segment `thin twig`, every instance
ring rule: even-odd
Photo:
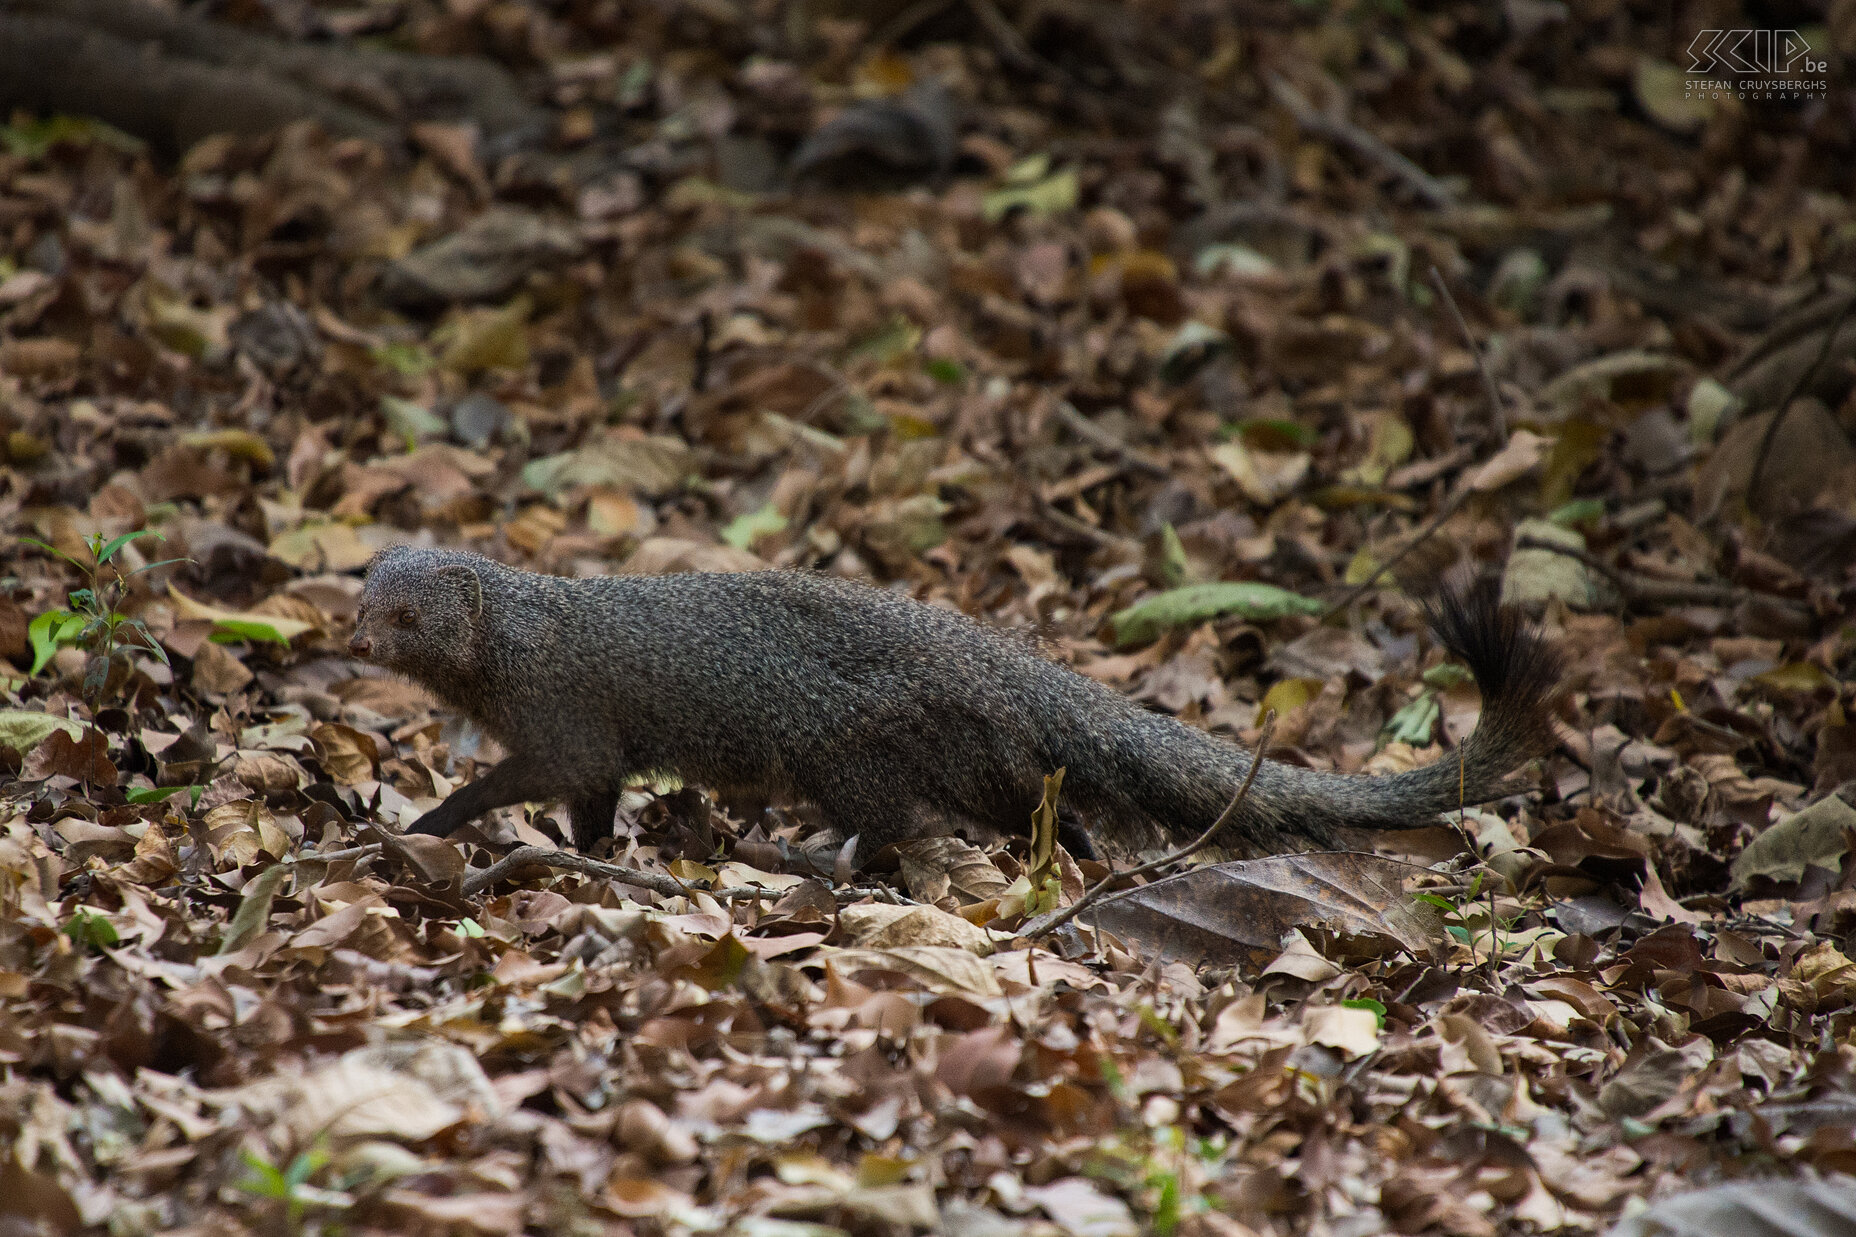
[[[1532,550],[1554,553],[1574,560],[1605,577],[1628,599],[1639,595],[1633,586],[1637,583],[1626,571],[1611,564],[1587,550],[1527,535],[1523,535],[1516,539],[1514,548],[1518,550]]]
[[[1140,543],[1132,538],[1096,527],[1064,511],[1040,497],[1035,499],[1040,515],[1063,530],[1104,547],[1132,547],[1138,549]]]
[[[868,41],[868,45],[874,50],[885,50],[908,35],[919,26],[938,15],[953,4],[956,0],[916,0],[879,29]]]
[[[1018,939],[1034,939],[1048,935],[1100,901],[1115,887],[1152,873],[1187,858],[1208,846],[1231,823],[1247,796],[1265,756],[1275,725],[1276,717],[1273,709],[1266,717],[1245,778],[1227,806],[1211,826],[1188,845],[1167,855],[1124,872],[1112,873],[1100,880],[1072,905],[1039,917],[1019,930],[1015,935]]]
[[[1401,181],[1429,206],[1446,210],[1457,205],[1456,193],[1378,137],[1341,116],[1320,110],[1283,78],[1272,73],[1268,83],[1273,96],[1303,129],[1347,147]]]
[[[1575,560],[1610,579],[1627,601],[1652,604],[1731,606],[1756,601],[1808,614],[1811,606],[1797,600],[1730,584],[1695,581],[1666,580],[1614,567],[1586,550],[1524,535],[1516,540],[1516,548],[1549,552]]]
[[[1466,485],[1449,499],[1441,510],[1420,532],[1377,568],[1365,579],[1323,612],[1319,622],[1323,622],[1351,606],[1376,584],[1380,577],[1400,563],[1412,550],[1435,534],[1441,526],[1458,513],[1475,491]]]
[[[1112,455],[1127,468],[1163,479],[1171,476],[1171,470],[1086,417],[1067,400],[1059,400],[1055,406],[1055,414],[1060,422],[1076,436]]]
[[[1367,593],[1384,574],[1391,570],[1417,547],[1431,537],[1466,504],[1476,491],[1465,483],[1445,504],[1435,517],[1414,537],[1322,614],[1322,622],[1347,609]],[[1491,423],[1501,434],[1501,441],[1505,441],[1507,421],[1498,386],[1474,337],[1449,292],[1438,269],[1433,265],[1432,272],[1463,334],[1465,342],[1483,379],[1491,404]]]
[[[1778,431],[1793,403],[1827,361],[1837,337],[1856,304],[1856,291],[1847,296],[1825,335],[1822,344],[1813,362],[1799,373],[1790,387],[1774,409],[1760,441],[1747,482],[1747,495],[1749,508],[1753,496],[1760,488],[1760,482]]]
[[[380,854],[383,848],[378,842],[355,847],[326,852],[305,852],[281,861],[286,864],[329,863],[370,857]]]
[[[732,887],[724,889],[696,891],[675,877],[602,862],[570,852],[536,846],[521,846],[510,852],[489,867],[472,872],[463,881],[462,892],[465,897],[473,896],[520,868],[532,866],[541,866],[619,881],[666,896],[689,896],[698,891],[720,900],[750,897],[768,892],[757,887]]]
[[[965,0],[967,8],[992,39],[1003,60],[1011,66],[1033,72],[1063,86],[1100,105],[1101,101],[1096,92],[1066,69],[1036,51],[1017,28],[1000,10],[992,0]]]
[[[1440,269],[1434,263],[1430,269],[1431,277],[1469,347],[1479,373],[1483,380],[1489,399],[1492,424],[1495,430],[1497,443],[1505,443],[1508,437],[1507,419],[1497,383],[1474,340],[1471,330],[1454,297]]]

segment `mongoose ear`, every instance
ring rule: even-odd
[[[441,567],[437,572],[438,576],[462,590],[468,601],[471,618],[475,618],[482,612],[482,593],[481,582],[475,570],[468,566],[460,564],[452,564]]]

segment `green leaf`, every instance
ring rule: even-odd
[[[112,947],[119,943],[120,937],[114,926],[106,916],[90,910],[78,910],[63,928],[63,932],[74,944],[99,948]]]
[[[1593,498],[1572,500],[1557,508],[1548,515],[1548,520],[1558,525],[1570,527],[1576,525],[1597,523],[1605,514],[1605,505],[1602,500]]]
[[[250,1150],[243,1150],[241,1156],[250,1174],[239,1181],[236,1188],[265,1198],[284,1199],[289,1193],[289,1186],[283,1175],[275,1166],[260,1158]]]
[[[35,546],[83,570],[87,566],[64,551],[46,542],[30,537],[21,536],[18,540],[23,544]]]
[[[920,342],[922,331],[903,314],[896,314],[874,335],[856,345],[851,352],[852,357],[872,359],[883,366],[913,352]]]
[[[1387,1011],[1385,1005],[1379,1001],[1371,998],[1350,998],[1342,1000],[1340,1004],[1346,1008],[1368,1010],[1374,1013],[1377,1019],[1378,1029],[1383,1030],[1385,1025]]]
[[[151,571],[161,567],[178,563],[192,562],[191,557],[179,557],[166,560],[159,560],[134,569],[126,574],[133,575]]]
[[[165,650],[153,636],[142,620],[136,619],[125,624],[142,642],[140,647],[160,661],[163,665],[172,666]]]
[[[154,537],[158,540],[165,540],[164,536],[155,530],[140,529],[114,537],[102,546],[96,555],[96,561],[100,564],[109,563],[124,546],[141,537]]]
[[[437,366],[437,360],[421,345],[408,342],[389,342],[373,348],[369,354],[373,360],[404,377],[415,378],[422,376]]]
[[[40,159],[57,145],[87,146],[99,143],[121,152],[133,154],[145,150],[145,142],[98,119],[61,114],[35,119],[25,119],[0,127],[0,144],[10,154],[32,160]]]
[[[789,524],[772,503],[767,503],[757,510],[737,516],[720,533],[722,540],[737,549],[750,550],[754,542],[764,536],[783,531]]]
[[[1437,908],[1451,914],[1455,914],[1457,910],[1456,905],[1439,895],[1420,892],[1412,895],[1415,900]]]
[[[1220,429],[1220,437],[1227,440],[1233,437],[1241,437],[1245,444],[1258,449],[1279,451],[1311,448],[1319,439],[1319,433],[1311,427],[1288,418],[1253,418],[1244,421],[1225,423]]]
[[[1181,1218],[1180,1197],[1180,1183],[1177,1173],[1161,1172],[1150,1177],[1150,1184],[1158,1185],[1158,1197],[1154,1206],[1151,1231],[1158,1237],[1171,1237],[1178,1230]]]
[[[63,609],[44,612],[33,619],[28,625],[28,637],[34,651],[34,661],[29,674],[36,676],[56,652],[72,642],[85,624],[83,617]]]
[[[933,379],[942,385],[955,386],[961,384],[966,379],[966,370],[959,362],[944,358],[932,358],[924,361],[923,366],[925,372]]]
[[[322,1148],[311,1148],[295,1156],[285,1174],[285,1179],[293,1188],[302,1185],[321,1168],[327,1164],[329,1157],[328,1152]]]
[[[1427,692],[1400,708],[1386,724],[1385,733],[1390,740],[1418,746],[1429,744],[1441,710],[1435,695]]]
[[[1427,686],[1440,689],[1448,689],[1462,684],[1470,680],[1471,676],[1465,667],[1457,663],[1445,662],[1431,668],[1423,673],[1422,680]]]
[[[55,731],[62,730],[73,739],[82,739],[84,727],[71,719],[41,712],[22,710],[0,710],[0,745],[9,748],[23,757]]]
[[[279,632],[277,628],[267,623],[248,619],[217,618],[211,638],[216,642],[225,643],[240,639],[289,645],[289,640]]]
[[[439,437],[445,434],[448,428],[444,420],[416,402],[384,394],[381,398],[381,407],[390,433],[404,440],[409,451],[423,438]]]
[[[1168,628],[1191,625],[1232,613],[1256,622],[1300,614],[1319,614],[1325,607],[1321,602],[1273,585],[1254,582],[1210,582],[1171,589],[1143,600],[1115,614],[1110,621],[1116,643],[1123,646],[1151,641]]]
[[[184,791],[192,793],[196,798],[201,788],[197,786],[172,786],[168,787],[131,788],[124,793],[129,804],[140,804],[162,802],[176,794]]]
[[[1014,181],[987,193],[982,200],[982,213],[987,222],[996,223],[1015,210],[1022,209],[1034,215],[1044,216],[1071,211],[1077,206],[1080,184],[1075,167],[1067,167],[1050,175],[1037,179],[1020,179],[1008,172],[1008,180]]]
[[[1190,573],[1190,564],[1182,542],[1173,524],[1169,522],[1163,525],[1161,538],[1160,573],[1168,587],[1177,587],[1186,583]]]

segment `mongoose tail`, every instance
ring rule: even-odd
[[[1403,774],[1376,777],[1316,771],[1266,760],[1241,808],[1219,844],[1229,852],[1266,853],[1343,845],[1347,831],[1413,828],[1429,824],[1446,811],[1498,797],[1511,789],[1511,775],[1528,759],[1547,753],[1556,741],[1550,710],[1562,680],[1561,661],[1541,632],[1514,609],[1500,605],[1498,580],[1487,578],[1447,588],[1425,610],[1436,639],[1471,670],[1484,698],[1479,724],[1458,748],[1437,761]],[[1249,754],[1160,714],[1136,713],[1102,732],[1078,736],[1065,789],[1084,809],[1121,827],[1097,831],[1122,844],[1181,846],[1203,833],[1226,807],[1250,766]]]

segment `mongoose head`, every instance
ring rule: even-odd
[[[349,643],[349,652],[429,685],[454,684],[470,673],[476,647],[476,630],[483,613],[482,585],[471,555],[397,545],[377,553],[369,563],[355,627]]]

